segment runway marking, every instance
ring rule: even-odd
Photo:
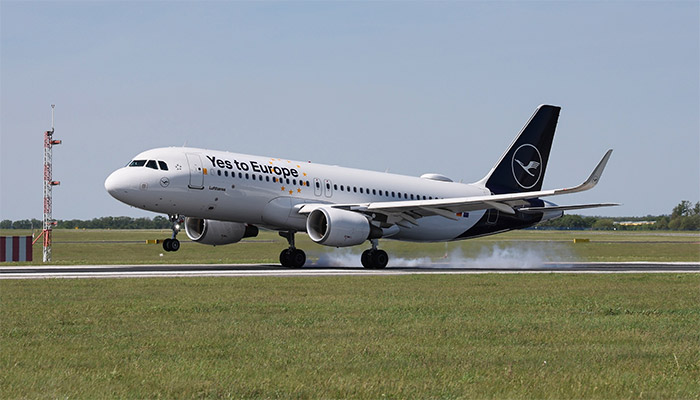
[[[504,268],[464,267],[450,268],[443,264],[436,263],[422,267],[397,267],[380,270],[368,270],[363,268],[323,267],[311,267],[299,269],[287,269],[276,265],[260,264],[192,265],[104,265],[82,266],[24,266],[0,268],[0,279],[39,279],[128,278],[175,277],[270,277],[347,276],[365,276],[455,274],[521,274],[544,273],[576,273],[580,274],[619,273],[700,273],[700,262],[668,262],[664,263],[650,262],[557,262],[545,263],[541,267],[529,268]]]

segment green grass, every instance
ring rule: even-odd
[[[604,275],[571,274],[493,275],[367,277],[275,278],[193,278],[0,281],[0,371],[0,393],[5,398],[520,398],[700,398],[700,276],[696,274]]]
[[[544,259],[554,261],[700,261],[700,233],[681,233],[654,232],[534,231],[517,231],[476,239],[447,243],[411,243],[382,240],[379,245],[394,258],[405,258],[412,259],[426,257],[438,261],[447,254],[458,252],[468,259],[491,254],[499,250],[506,250],[516,255],[535,249]],[[54,230],[53,263],[61,265],[74,264],[142,264],[177,263],[278,263],[279,252],[288,245],[285,240],[273,232],[261,232],[260,236],[230,245],[213,247],[188,241],[184,232],[178,236],[182,241],[182,249],[175,253],[164,252],[161,246],[144,244],[146,240],[170,237],[170,231],[128,230]],[[315,244],[305,234],[297,234],[297,246],[305,250],[311,260],[334,249]],[[42,265],[42,249],[40,240],[34,247],[33,264]],[[27,231],[5,231],[1,235],[32,234]],[[358,258],[361,251],[369,245],[351,248]],[[574,238],[590,239],[589,243],[573,243]]]

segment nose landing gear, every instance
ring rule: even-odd
[[[288,242],[290,247],[284,250],[280,253],[280,262],[283,267],[288,268],[301,268],[305,264],[306,258],[304,251],[296,248],[294,242],[294,231],[289,231],[285,232],[279,232],[279,235],[285,238]]]
[[[184,223],[184,217],[177,215],[168,215],[172,226],[172,238],[165,239],[163,242],[163,249],[167,252],[171,252],[178,251],[180,247],[180,242],[176,237],[180,230],[180,224]]]

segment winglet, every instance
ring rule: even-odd
[[[580,185],[569,189],[565,189],[567,193],[571,193],[583,191],[588,190],[596,186],[600,179],[609,159],[611,155],[613,150],[609,149],[595,168],[587,180]]]

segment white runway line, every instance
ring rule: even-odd
[[[616,263],[594,262],[564,262],[562,263],[546,263],[537,268],[447,268],[443,265],[437,264],[416,268],[389,268],[382,270],[370,270],[354,268],[316,268],[286,269],[276,266],[264,264],[228,265],[103,265],[81,266],[21,266],[0,268],[0,279],[57,279],[118,278],[190,277],[290,277],[353,276],[384,276],[444,274],[506,274],[561,273],[577,274],[622,273],[700,273],[700,262],[672,262],[666,263],[644,262],[624,262]]]

